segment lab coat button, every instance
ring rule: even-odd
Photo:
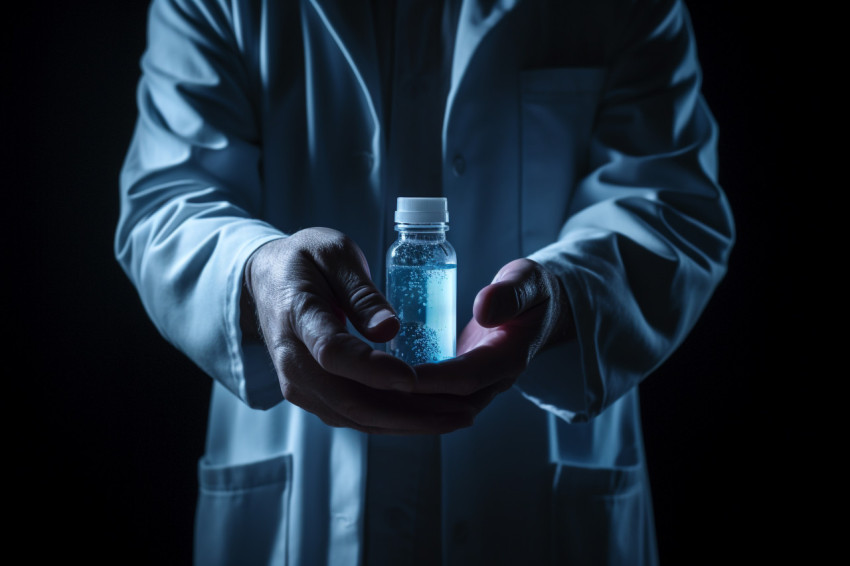
[[[465,160],[461,154],[456,154],[453,160],[453,171],[455,175],[459,177],[463,175],[465,171]]]

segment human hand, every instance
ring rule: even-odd
[[[375,342],[386,342],[399,331],[399,322],[387,301],[372,283],[366,261],[359,247],[342,233],[326,228],[310,228],[260,246],[246,264],[243,293],[254,305],[244,304],[243,308],[255,309],[260,329],[279,379],[282,392],[286,400],[320,417],[326,424],[377,433],[443,433],[471,424],[474,410],[468,401],[451,396],[411,394],[416,378],[413,368],[389,354],[375,350],[346,330],[346,316],[363,336]]]
[[[479,412],[498,394],[510,388],[536,354],[544,347],[569,338],[574,331],[572,318],[566,294],[556,277],[540,264],[528,259],[517,259],[504,266],[497,274],[492,283],[478,292],[473,307],[473,318],[464,329],[458,341],[458,357],[438,363],[416,366],[418,378],[415,392],[452,394],[471,400]]]

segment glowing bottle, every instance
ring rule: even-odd
[[[412,365],[439,361],[454,357],[456,350],[456,297],[457,263],[455,250],[446,238],[449,217],[446,198],[413,198],[399,197],[395,214],[395,228],[399,236],[387,252],[387,298],[395,309],[401,324],[400,332],[388,343],[388,352]]]

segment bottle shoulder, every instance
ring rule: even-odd
[[[410,266],[433,265],[437,266],[446,265],[457,265],[456,251],[449,241],[444,239],[438,242],[428,242],[405,240],[399,240],[394,242],[387,251],[387,266]]]

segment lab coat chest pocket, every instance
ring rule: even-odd
[[[570,199],[576,183],[587,171],[588,150],[598,101],[605,73],[603,68],[539,68],[520,73],[521,91],[521,192],[522,252],[527,255],[547,245],[556,239],[566,219]]]
[[[560,463],[556,465],[553,504],[553,558],[555,564],[588,564],[632,566],[654,564],[656,560],[651,502],[643,484],[645,476],[642,466],[634,466],[619,468],[596,468]]]
[[[287,454],[267,460],[236,466],[211,466],[202,460],[199,465],[199,480],[200,490],[196,516],[195,563],[200,565],[237,564],[245,565],[262,564],[286,564],[286,549],[292,476],[292,456]]]

